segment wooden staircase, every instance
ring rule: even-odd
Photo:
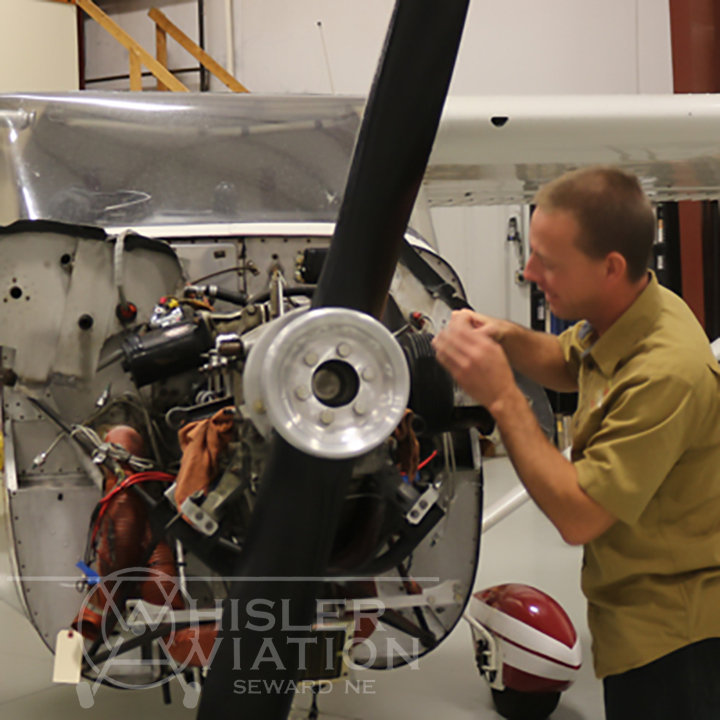
[[[157,80],[157,90],[165,91],[188,92],[188,88],[169,71],[168,66],[167,39],[168,35],[190,54],[206,69],[228,87],[231,91],[241,93],[249,92],[247,88],[172,22],[157,8],[151,8],[148,14],[155,24],[156,32],[156,56],[154,57],[148,52],[91,0],[52,0],[76,5],[94,20],[128,51],[129,60],[130,91],[142,91],[142,67],[147,68]]]

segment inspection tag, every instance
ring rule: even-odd
[[[78,684],[81,679],[81,673],[83,649],[83,636],[75,630],[62,630],[57,634],[53,675],[53,683]]]

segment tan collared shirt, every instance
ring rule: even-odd
[[[585,546],[582,586],[589,603],[588,616],[592,635],[596,675],[603,677],[639,667],[688,644],[709,637],[720,636],[720,373],[704,332],[684,301],[658,284],[655,276],[634,303],[599,340],[589,324],[580,322],[559,337],[570,370],[579,382],[579,404],[574,420],[572,457],[582,489],[619,520],[605,533]]]

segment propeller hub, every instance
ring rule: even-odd
[[[350,458],[365,454],[379,445],[391,434],[403,417],[409,396],[409,373],[403,352],[391,333],[380,323],[369,315],[343,308],[321,308],[306,312],[285,323],[269,342],[262,342],[262,357],[251,352],[244,378],[245,389],[259,386],[259,395],[266,410],[266,418],[258,418],[258,429],[267,435],[271,426],[292,445],[314,456],[336,459]]]

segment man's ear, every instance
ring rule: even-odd
[[[627,275],[627,262],[624,256],[618,252],[614,251],[608,254],[605,259],[606,273],[607,279],[615,283],[625,279]]]

